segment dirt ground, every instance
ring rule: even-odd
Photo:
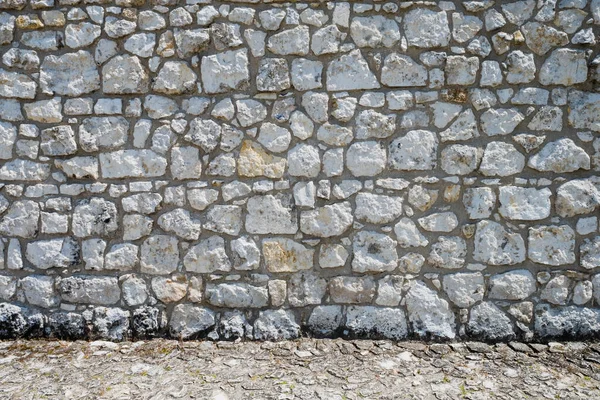
[[[531,346],[521,343],[498,344],[490,346],[482,343],[432,344],[412,342],[322,340],[305,339],[285,342],[181,342],[165,340],[125,343],[98,342],[26,341],[0,342],[0,399],[320,399],[326,400],[349,399],[529,399],[533,398],[560,399],[600,398],[600,345],[591,343],[555,343]]]

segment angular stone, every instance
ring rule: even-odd
[[[420,337],[430,337],[442,339],[453,339],[456,335],[455,315],[450,309],[448,302],[442,299],[422,281],[413,281],[406,296],[406,303],[408,314],[408,319],[412,327],[415,334]]]
[[[260,262],[260,250],[254,241],[248,236],[243,236],[231,241],[232,260],[234,269],[239,270],[249,270],[258,269]]]
[[[179,257],[178,241],[174,236],[160,235],[155,235],[148,238],[142,243],[141,248],[140,268],[142,273],[157,275],[168,274],[178,269]]]
[[[243,283],[222,283],[220,284],[207,284],[206,289],[206,298],[209,304],[219,307],[236,308],[260,308],[268,306],[268,290],[263,287],[258,287]]]
[[[80,249],[78,243],[71,238],[58,238],[54,239],[42,240],[28,243],[25,255],[28,261],[32,263],[35,267],[43,270],[53,268],[67,268],[78,264],[80,260]]]
[[[360,50],[356,49],[333,60],[329,64],[327,70],[327,91],[363,90],[376,89],[380,87],[376,77],[370,69]]]
[[[203,226],[207,230],[219,233],[223,233],[234,236],[238,236],[242,226],[242,207],[233,205],[215,205],[210,208],[206,214],[206,221]]]
[[[0,168],[0,180],[13,181],[42,181],[48,178],[50,174],[50,165],[22,159],[15,159],[5,162]]]
[[[570,90],[568,97],[568,121],[571,126],[578,129],[590,129],[597,132],[600,131],[600,94],[574,90]]]
[[[460,268],[464,265],[466,253],[467,254],[465,241],[459,237],[440,236],[437,242],[431,246],[431,250],[427,259],[428,263],[437,268],[456,269]]]
[[[12,154],[13,147],[15,143],[17,135],[17,128],[13,124],[6,122],[0,121],[0,159],[7,160],[11,159],[13,157]]]
[[[298,26],[298,27],[286,30],[271,36],[267,42],[267,47],[272,53],[280,55],[298,55],[303,56],[308,54],[309,50],[309,43],[310,39],[309,28],[306,26]]]
[[[97,25],[86,22],[82,22],[77,24],[70,24],[65,27],[65,44],[71,48],[79,48],[91,45],[101,34],[101,27]]]
[[[192,339],[204,333],[215,326],[216,320],[214,313],[208,309],[190,304],[178,304],[173,310],[169,324],[169,332],[172,337],[182,339]]]
[[[580,169],[590,169],[590,158],[583,148],[577,146],[570,138],[563,138],[553,142],[547,143],[542,150],[530,158],[528,164],[529,167],[539,171],[550,171],[556,173],[563,173],[576,171]]]
[[[343,315],[342,312],[342,307],[337,305],[327,305],[325,306],[318,306],[313,309],[307,322],[307,326],[311,333],[317,337],[333,337],[340,327]]]
[[[329,291],[331,298],[335,303],[348,304],[354,304],[371,303],[375,296],[376,292],[376,284],[372,277],[368,276],[362,277],[338,276],[329,280]]]
[[[145,150],[124,150],[107,153],[103,153],[99,155],[100,165],[103,177],[109,179],[126,178],[156,177],[165,175],[167,163],[166,159],[152,151],[144,149]]]
[[[525,117],[515,107],[510,109],[490,109],[485,111],[480,118],[481,125],[483,132],[489,136],[502,135],[506,135],[512,133]]]
[[[260,312],[259,316],[254,323],[254,338],[257,340],[269,340],[273,341],[280,340],[289,340],[298,338],[300,335],[300,326],[296,323],[296,319],[291,310],[266,310]]]
[[[448,45],[450,38],[450,30],[447,15],[445,11],[435,11],[423,8],[415,8],[407,13],[404,17],[403,26],[407,41],[409,46],[421,48],[426,48],[443,47]]]
[[[116,277],[106,277],[79,275],[62,278],[58,283],[59,292],[63,301],[80,304],[89,304],[110,305],[119,302],[121,292],[118,285],[118,281]]]
[[[382,224],[391,222],[399,217],[402,213],[402,197],[394,197],[369,193],[358,193],[355,199],[356,205],[356,210],[355,215],[358,220],[364,221],[375,224]]]
[[[529,227],[528,250],[528,257],[531,261],[542,264],[556,266],[570,264],[574,263],[576,259],[574,251],[575,245],[575,233],[572,228],[566,225],[560,226],[549,226]]]
[[[588,74],[586,53],[582,50],[577,50],[562,48],[553,51],[541,67],[539,73],[539,80],[542,85],[558,85],[569,86],[585,82],[587,79]]]
[[[330,25],[316,31],[312,36],[311,47],[312,52],[316,55],[333,54],[338,53],[340,44],[344,41],[347,35],[346,33],[340,31],[336,25]]]
[[[521,30],[525,38],[526,44],[532,51],[538,55],[544,55],[551,49],[554,47],[564,46],[569,43],[568,35],[566,33],[559,31],[552,27],[538,22],[528,22],[521,27]]]
[[[394,114],[385,115],[371,110],[366,110],[359,113],[356,119],[356,139],[361,139],[378,138],[382,139],[393,135],[396,129],[396,125],[395,121],[396,117]]]
[[[147,93],[149,89],[150,79],[147,71],[137,56],[123,55],[118,55],[113,58],[102,67],[102,89],[105,94],[138,94]],[[127,80],[122,78],[127,76]]]
[[[600,190],[596,187],[595,183],[588,179],[575,179],[567,182],[558,187],[555,202],[555,207],[559,215],[563,217],[570,217],[576,215],[591,213],[600,205]]]
[[[292,234],[296,233],[298,229],[297,216],[296,212],[291,207],[291,197],[283,194],[275,196],[271,195],[260,196],[256,196],[249,199],[247,204],[246,229],[249,233],[256,234]]]
[[[301,58],[296,58],[292,61],[291,76],[291,82],[295,89],[301,91],[316,89],[322,87],[323,64],[322,62]]]
[[[392,53],[385,58],[382,70],[381,81],[384,85],[391,87],[404,87],[425,86],[427,82],[427,69],[423,66],[416,62],[410,57],[406,55],[396,53]]]
[[[490,302],[482,302],[471,309],[469,321],[467,324],[467,332],[474,338],[491,341],[502,340],[508,340],[512,339],[516,336],[513,325],[509,317],[495,305]]]
[[[446,275],[443,276],[443,287],[449,299],[457,306],[461,308],[469,308],[483,299],[485,291],[484,277],[481,273],[477,272],[475,273],[458,273]]]
[[[279,273],[282,272],[296,272],[302,270],[313,269],[313,262],[314,250],[306,247],[292,240],[285,238],[275,238],[273,239],[264,239],[262,242],[262,251],[266,267],[269,272]]]
[[[177,208],[163,214],[158,219],[158,225],[166,232],[172,233],[185,240],[196,240],[199,238],[201,231],[201,222],[196,218],[187,210],[181,208]]]
[[[427,246],[429,242],[419,231],[415,223],[411,219],[404,217],[394,226],[394,230],[399,246],[403,248],[412,247],[420,247]]]
[[[539,304],[535,309],[535,331],[541,338],[573,338],[582,339],[595,337],[600,331],[600,311],[596,309],[572,306],[562,307],[552,307],[547,304]]]
[[[398,25],[394,20],[386,18],[379,15],[368,17],[357,17],[353,18],[350,27],[350,33],[353,40],[358,47],[368,47],[372,48],[385,47],[393,47],[400,39],[400,33]]]
[[[73,233],[76,237],[103,236],[108,236],[118,229],[118,222],[117,209],[114,203],[108,201],[102,198],[96,197],[92,197],[94,198],[81,200],[74,209],[72,220],[72,225]]]
[[[527,298],[531,295],[536,292],[536,281],[531,272],[524,270],[514,270],[500,274],[493,275],[489,281],[489,298],[503,300],[523,300]]]
[[[286,60],[282,58],[267,58],[260,61],[256,78],[257,89],[260,91],[279,92],[290,88],[290,81],[288,65]]]
[[[35,98],[37,85],[29,76],[15,72],[5,70],[0,68],[0,96],[4,97],[22,99],[31,99]]]
[[[501,186],[499,198],[500,204],[499,212],[506,219],[530,221],[545,219],[550,215],[551,207],[551,203],[550,198],[552,194],[550,190],[546,188],[540,190],[533,188],[525,188],[514,186]]]
[[[183,263],[187,272],[204,273],[213,273],[217,271],[222,271],[226,272],[231,270],[231,264],[226,252],[224,238],[217,236],[212,236],[203,240],[198,244],[190,248],[184,258]]]
[[[344,202],[340,203],[327,205],[312,211],[302,211],[300,218],[300,227],[301,231],[309,235],[320,237],[329,237],[341,235],[351,227],[353,221],[352,208],[349,202]]]
[[[199,53],[207,48],[210,41],[209,29],[174,29],[174,37],[177,48],[177,55],[182,58],[187,58]]]
[[[509,233],[503,226],[496,222],[487,220],[478,222],[474,240],[475,246],[473,256],[475,260],[493,265],[513,265],[525,261],[525,246],[524,241],[520,234],[516,233]]]
[[[287,163],[286,159],[268,154],[260,145],[249,140],[242,141],[242,145],[238,160],[238,172],[240,176],[251,177],[265,176],[271,178],[281,178],[285,170]]]
[[[169,95],[179,95],[189,93],[194,93],[196,90],[196,82],[197,76],[189,66],[184,62],[167,61],[163,65],[155,79],[151,89],[157,92]]]
[[[288,289],[288,301],[291,307],[304,307],[308,305],[316,305],[321,304],[322,300],[326,293],[327,285],[327,281],[311,273],[300,273],[292,275],[292,276],[289,282]]]
[[[405,136],[397,138],[390,144],[389,167],[395,170],[430,170],[436,167],[438,140],[434,132],[423,130],[414,130],[408,132]]]
[[[444,171],[445,172],[452,175],[466,175],[472,173],[478,168],[483,152],[476,147],[461,145],[451,145],[444,149],[441,154],[441,166]]]
[[[513,145],[502,142],[491,142],[487,144],[479,169],[482,174],[486,176],[501,176],[501,177],[513,175],[522,171],[525,166],[525,158]]]
[[[247,50],[236,50],[202,57],[201,72],[203,87],[207,93],[222,93],[234,90],[242,90],[249,85],[249,76]]]
[[[359,273],[372,272],[379,272],[392,271],[398,267],[398,255],[396,250],[397,242],[388,236],[377,232],[361,231],[354,236],[353,245],[353,251],[354,257],[352,261],[352,270]]]
[[[104,262],[104,268],[107,270],[130,271],[137,267],[139,262],[138,251],[138,246],[131,243],[114,244],[107,253]]]
[[[46,56],[40,68],[40,86],[43,92],[50,95],[63,95],[74,97],[93,92],[100,89],[100,77],[92,55],[86,51],[80,50],[75,53],[66,53],[60,56],[50,55]],[[129,75],[120,74],[120,77]]]
[[[374,339],[378,339],[399,340],[405,338],[408,334],[408,329],[404,312],[396,308],[383,308],[368,306],[350,306],[347,311],[346,318],[346,326],[354,337]]]
[[[529,53],[524,53],[519,50],[510,52],[506,59],[507,70],[506,77],[506,81],[510,84],[517,84],[528,83],[535,79],[536,68],[534,60],[534,55]]]
[[[592,239],[585,239],[583,243],[580,247],[580,265],[584,268],[588,269],[592,269],[600,267],[600,238],[598,236]]]
[[[125,118],[119,116],[117,117],[93,117],[84,119],[79,128],[79,143],[82,149],[87,152],[93,152],[114,149],[123,146],[127,140],[128,136],[129,124]]]

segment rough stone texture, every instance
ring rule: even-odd
[[[280,340],[307,334],[356,338],[476,338],[489,341],[525,340],[594,335],[598,324],[600,248],[597,213],[600,203],[600,57],[598,45],[600,10],[599,0],[394,2],[383,3],[234,1],[222,3],[127,0],[103,1],[0,0],[0,281],[1,317],[15,322],[10,327],[0,324],[1,336],[42,335],[60,338],[88,337],[115,340],[150,337]]]

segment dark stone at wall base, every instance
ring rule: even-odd
[[[70,340],[86,339],[89,333],[90,332],[86,332],[86,322],[82,315],[70,312],[59,312],[48,315],[48,322],[45,328],[45,335],[50,338],[54,338]]]
[[[516,337],[512,323],[509,317],[501,310],[497,306],[490,302],[483,302],[473,307],[470,312],[470,318],[467,327],[468,336],[475,339],[490,341],[505,341],[514,339]]]
[[[535,309],[535,332],[540,338],[571,339],[581,339],[595,337],[600,333],[600,309],[596,309],[572,306],[554,307],[548,304],[540,304]]]
[[[133,338],[140,338],[140,339],[156,337],[160,336],[161,325],[159,320],[160,312],[157,308],[144,306],[136,309],[132,312],[132,332]]]
[[[6,303],[2,303],[0,306],[0,339],[11,339],[23,337],[40,337],[42,334],[44,323],[44,318],[42,314],[27,309],[19,306]]]

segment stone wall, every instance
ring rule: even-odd
[[[360,337],[509,340],[545,340],[556,337],[587,337],[600,334],[600,241],[597,212],[600,201],[600,103],[597,35],[600,30],[600,0],[573,0],[272,3],[218,3],[207,0],[115,0],[0,0],[0,338],[23,336],[124,339],[148,337],[290,339],[302,335]]]

